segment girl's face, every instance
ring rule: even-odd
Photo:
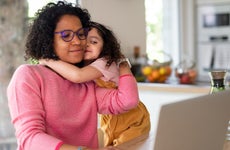
[[[92,28],[88,33],[87,40],[87,45],[84,56],[84,60],[93,60],[98,58],[102,50],[103,46],[103,40],[101,36],[99,34],[97,29],[96,28]]]
[[[69,63],[74,64],[81,62],[84,56],[84,52],[86,45],[86,39],[82,40],[81,40],[78,38],[82,36],[82,34],[80,34],[85,32],[77,32],[77,34],[76,35],[76,31],[80,31],[78,30],[82,28],[82,26],[81,22],[79,18],[73,15],[66,15],[62,16],[57,24],[55,31],[54,40],[54,49],[57,56],[62,60]],[[65,33],[59,33],[62,32],[65,30],[70,30],[74,32],[74,36],[73,39],[67,42],[63,40],[65,38],[70,35]]]

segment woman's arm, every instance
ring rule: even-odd
[[[16,135],[19,149],[28,150],[35,150],[39,149],[52,150],[77,150],[78,146],[76,146],[65,144],[59,139],[51,135],[47,134],[47,128],[45,119],[48,112],[44,110],[44,103],[42,97],[44,89],[42,91],[41,87],[43,87],[46,82],[40,78],[45,74],[41,75],[40,69],[34,67],[30,67],[30,65],[23,65],[16,70],[9,84],[7,91],[8,103],[12,121],[16,130]],[[49,108],[49,113],[52,112]],[[47,104],[46,107],[50,107]],[[106,148],[101,150],[107,150]],[[50,85],[49,83],[46,85]],[[52,87],[51,85],[49,89]]]
[[[91,150],[85,147],[76,146],[65,144],[63,144],[63,146],[62,144],[58,150],[79,150],[77,149],[82,150]]]
[[[128,74],[133,75],[131,71],[131,65],[128,59],[125,59],[123,60],[118,64],[120,76],[125,75],[123,74]]]
[[[22,65],[16,70],[8,86],[7,90],[8,104],[11,116],[12,122],[16,130],[16,136],[19,148],[25,150],[36,150],[39,146],[41,149],[52,150],[62,141],[46,133],[45,120],[45,116],[46,112],[44,110],[43,105],[41,101],[41,92],[40,94],[41,86],[41,82],[39,82],[37,74],[27,65]]]
[[[103,76],[101,72],[95,68],[91,66],[86,66],[82,68],[80,68],[71,64],[65,62],[60,60],[56,60],[48,59],[50,60],[45,59],[41,59],[40,61],[39,59],[39,63],[45,65],[49,67],[62,76],[67,79],[73,82],[78,83],[84,82],[92,80],[99,78]]]
[[[74,146],[66,144],[64,144],[58,149],[61,150],[119,150],[119,148],[113,147],[112,146],[103,148],[97,148],[93,149],[85,147]]]
[[[119,74],[120,72],[118,89],[106,91],[105,89],[101,88],[96,88],[96,91],[98,103],[99,113],[106,114],[117,114],[121,113],[126,112],[131,109],[136,107],[139,101],[139,97],[136,79],[135,78],[131,72],[129,64],[125,61],[118,65],[119,67]]]

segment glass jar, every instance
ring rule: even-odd
[[[194,84],[196,80],[197,76],[197,72],[195,62],[196,61],[192,60],[187,59],[182,61],[176,66],[175,71],[175,75],[177,78],[179,83],[182,84]]]
[[[209,72],[209,75],[211,79],[211,87],[210,94],[222,91],[226,90],[225,89],[225,82],[227,74],[227,71],[223,70],[216,70],[218,71],[213,71]],[[228,127],[226,135],[226,141],[230,141],[230,120],[228,123]]]
[[[209,72],[209,75],[211,79],[211,88],[210,93],[213,93],[225,90],[225,81],[227,73],[227,71],[223,70],[216,70],[218,71],[213,71]]]

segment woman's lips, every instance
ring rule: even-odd
[[[69,52],[84,52],[84,50],[82,49],[78,50],[69,50]]]

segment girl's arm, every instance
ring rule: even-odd
[[[78,83],[84,82],[96,79],[102,77],[103,75],[100,71],[95,68],[91,66],[86,66],[82,68],[80,68],[71,64],[65,62],[60,60],[56,60],[48,59],[50,60],[45,59],[41,59],[40,61],[39,59],[39,63],[45,65],[49,67],[62,76],[67,79],[73,82]]]

